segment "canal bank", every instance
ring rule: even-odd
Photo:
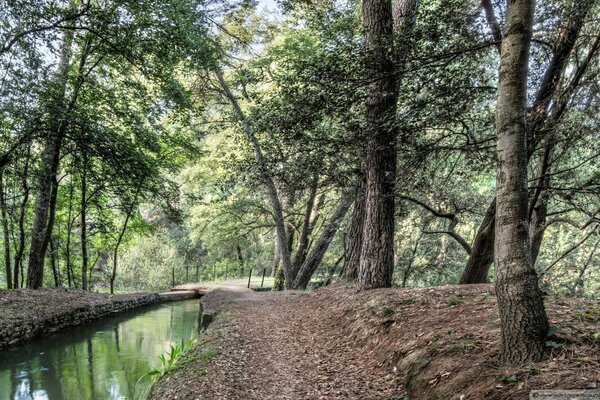
[[[166,293],[139,293],[114,295],[97,293],[75,289],[55,288],[34,290],[23,289],[13,290],[0,290],[0,350],[26,342],[38,337],[44,336],[83,325],[128,311],[154,304],[195,298],[201,295],[198,291],[182,291]]]

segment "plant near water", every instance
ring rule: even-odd
[[[160,366],[152,369],[142,376],[140,380],[146,377],[150,377],[158,380],[167,373],[178,367],[191,361],[192,359],[189,355],[190,350],[197,344],[197,340],[195,339],[188,342],[181,341],[180,343],[170,347],[170,349],[167,353],[159,355]]]

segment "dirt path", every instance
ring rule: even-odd
[[[220,301],[232,302],[211,329],[219,334],[210,343],[218,352],[203,372],[199,365],[204,359],[200,353],[198,360],[186,366],[175,374],[168,375],[156,386],[152,398],[207,399],[375,399],[402,398],[404,391],[400,376],[393,371],[376,363],[367,350],[346,341],[335,321],[320,318],[323,305],[309,294],[289,292],[283,293],[258,293],[230,288],[220,294]]]

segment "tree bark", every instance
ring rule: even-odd
[[[498,162],[497,171],[496,221],[495,246],[496,288],[502,335],[502,361],[512,365],[541,360],[544,354],[545,339],[549,326],[538,284],[537,275],[532,265],[529,232],[528,208],[527,169],[526,88],[528,63],[533,21],[534,0],[509,0],[505,31],[502,44],[497,105],[496,128],[498,136],[497,151]]]
[[[241,248],[239,244],[236,244],[236,252],[239,268],[238,272],[238,276],[239,278],[243,277],[244,267],[244,259],[243,257]]]
[[[488,282],[488,276],[490,267],[494,259],[495,220],[496,206],[496,199],[494,199],[488,208],[476,235],[472,246],[472,250],[467,260],[467,263],[459,282],[461,284],[475,284]]]
[[[353,197],[349,195],[345,195],[340,201],[334,212],[309,255],[301,267],[293,283],[292,289],[304,289],[308,284],[312,276],[321,262],[343,219],[347,213],[353,201]]]
[[[361,254],[356,287],[360,290],[391,286],[394,263],[394,228],[395,202],[394,187],[396,172],[396,137],[395,118],[398,93],[395,65],[392,5],[390,1],[372,0],[363,0],[362,7],[365,49],[367,57],[365,79],[368,83],[366,105],[366,128],[367,138],[365,156],[365,213],[363,226]]]
[[[363,178],[361,175],[358,187],[357,187],[352,216],[348,234],[348,241],[346,263],[344,270],[344,278],[350,281],[353,281],[357,279],[362,243],[362,237],[365,208],[364,197],[364,183]]]
[[[6,283],[7,289],[12,289],[13,280],[12,277],[11,254],[10,244],[10,240],[9,223],[7,213],[7,204],[5,198],[4,171],[3,167],[0,171],[0,204],[2,224],[3,233],[4,251],[5,270],[6,276]]]
[[[275,233],[274,253],[274,257],[271,272],[271,277],[275,277],[278,270],[281,258],[281,252],[279,249],[279,242],[277,237],[277,233]]]

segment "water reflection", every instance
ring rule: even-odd
[[[143,399],[149,388],[148,379],[137,382],[141,376],[152,368],[159,365],[158,356],[168,350],[170,346],[182,340],[191,340],[198,332],[199,300],[188,300],[145,309],[104,320],[87,327],[81,327],[32,342],[13,349],[0,351],[0,399],[27,400],[58,400],[89,399],[93,400],[116,399]]]

